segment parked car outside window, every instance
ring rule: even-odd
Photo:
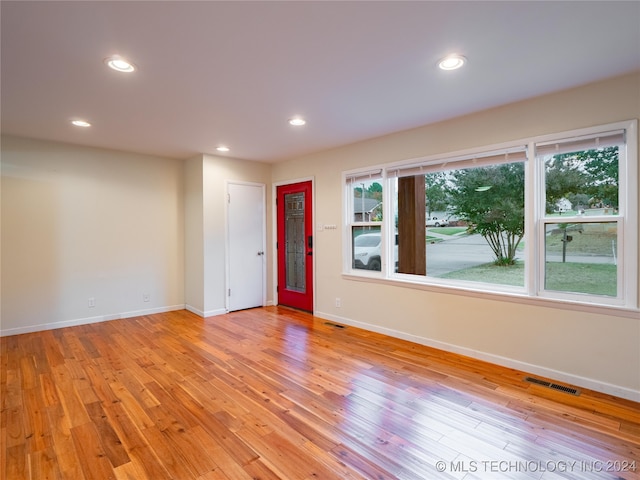
[[[381,271],[381,232],[374,232],[358,235],[354,241],[354,250],[353,254],[354,264],[353,268],[358,269],[363,269]],[[395,240],[395,257],[397,260],[397,249],[398,239],[396,233]]]
[[[443,227],[448,225],[449,223],[447,219],[443,218],[439,218],[435,216],[431,216],[433,217],[428,217],[426,220],[426,227]]]

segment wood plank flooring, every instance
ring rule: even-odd
[[[330,479],[640,479],[640,404],[589,391],[576,397],[522,381],[526,374],[351,327],[338,329],[313,316],[285,308],[269,307],[204,319],[185,311],[167,313],[2,338],[1,470],[3,479],[141,480],[184,479],[210,480],[277,479],[307,480]]]

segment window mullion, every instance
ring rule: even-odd
[[[617,243],[616,262],[618,266],[617,273],[617,285],[618,299],[628,299],[630,294],[628,286],[630,282],[625,281],[626,271],[627,267],[625,260],[626,254],[625,247],[626,243],[624,235],[624,221],[619,221],[617,225]]]
[[[535,295],[538,290],[539,269],[538,260],[540,254],[538,246],[539,240],[536,234],[536,226],[540,212],[539,197],[540,199],[540,170],[538,164],[535,159],[535,144],[532,142],[527,145],[527,152],[528,160],[526,164],[525,177],[525,234],[524,238],[525,244],[525,287],[529,295]]]
[[[638,235],[639,222],[638,213],[638,161],[638,121],[634,120],[626,127],[626,148],[620,149],[619,158],[619,181],[621,185],[620,194],[622,199],[620,212],[624,217],[624,223],[619,227],[624,230],[618,234],[623,235],[623,253],[625,261],[622,269],[624,273],[624,292],[626,304],[639,308],[638,270],[640,263],[638,259],[639,242]]]
[[[592,216],[586,215],[581,216],[553,217],[546,216],[542,218],[543,223],[547,224],[551,224],[556,223],[556,224],[583,223],[600,223],[619,222],[623,217],[616,215],[596,215]]]
[[[388,277],[394,272],[393,266],[395,262],[393,246],[395,242],[393,241],[395,237],[395,225],[394,204],[393,200],[395,193],[395,181],[389,179],[386,170],[383,173],[383,214],[382,231],[384,240],[383,245],[383,265],[382,270],[383,276]]]

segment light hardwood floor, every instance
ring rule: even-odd
[[[589,391],[577,397],[523,382],[523,373],[351,327],[341,329],[326,325],[323,320],[287,308],[269,307],[204,319],[182,311],[2,338],[2,410],[1,415],[2,479],[33,479],[196,479],[200,480],[285,479],[299,480],[338,479],[591,479],[640,479],[640,404]]]

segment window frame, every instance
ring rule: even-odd
[[[474,167],[482,167],[515,163],[522,160],[526,171],[530,162],[527,157],[528,148],[519,141],[489,148],[477,149],[461,152],[445,157],[437,156],[424,162],[423,168],[410,164],[404,167],[395,165],[389,169],[389,184],[387,188],[392,198],[387,202],[395,209],[395,201],[397,197],[397,193],[393,179],[402,176],[399,172],[403,170],[418,174],[425,174],[444,171],[459,170]],[[524,294],[527,288],[527,279],[525,271],[525,282],[523,286],[513,286],[504,284],[476,282],[461,280],[454,280],[426,275],[419,275],[395,273],[390,277],[406,281],[450,287],[461,287],[469,289],[478,289],[480,285],[491,286],[490,290],[494,292]],[[527,186],[525,181],[525,203],[526,205]],[[528,268],[528,261],[525,261],[525,270]],[[525,241],[525,256],[526,257],[527,244]]]
[[[465,292],[471,295],[490,295],[499,298],[537,304],[550,303],[578,309],[603,307],[620,311],[638,312],[638,181],[638,119],[609,124],[532,137],[510,142],[397,162],[343,172],[342,177],[344,189],[343,210],[343,277],[354,280],[386,283],[427,290]],[[418,174],[436,169],[456,169],[456,164],[467,165],[469,159],[521,148],[525,146],[525,235],[524,240],[525,276],[524,287],[514,287],[496,284],[445,279],[426,276],[396,273],[388,266],[393,258],[394,210],[394,180],[398,170],[412,169]],[[550,217],[546,215],[545,206],[546,189],[544,163],[536,157],[536,144],[565,141],[585,136],[602,134],[615,130],[625,130],[625,145],[620,148],[618,166],[619,210],[617,215],[578,217]],[[545,244],[544,239],[545,225],[552,223],[593,223],[614,221],[617,225],[619,259],[617,272],[618,284],[616,297],[544,289]],[[374,171],[379,171],[383,188],[383,220],[373,224],[381,226],[382,244],[381,248],[382,264],[381,271],[369,271],[353,268],[351,240],[352,227],[364,225],[353,221],[353,208],[349,203],[347,179]]]
[[[346,228],[343,229],[343,271],[355,272],[359,275],[370,277],[381,277],[383,273],[386,273],[386,265],[389,254],[387,250],[387,236],[385,232],[386,206],[386,183],[385,169],[382,166],[364,169],[360,169],[350,172],[343,172],[343,197],[344,215],[345,219],[343,225],[346,223]],[[381,234],[381,243],[380,247],[381,261],[381,270],[358,269],[354,267],[355,259],[353,255],[353,229],[357,227],[379,227]],[[352,193],[353,185],[359,184],[361,180],[373,181],[377,180],[382,185],[383,202],[382,200],[383,217],[383,221],[355,221],[355,211]]]
[[[538,137],[532,143],[537,177],[536,216],[536,269],[535,273],[536,295],[542,298],[548,298],[580,303],[587,303],[638,308],[638,288],[637,284],[638,272],[638,203],[637,188],[632,188],[632,182],[638,183],[637,120],[622,122]],[[547,216],[545,207],[546,193],[546,175],[544,162],[537,158],[536,145],[562,141],[578,137],[591,137],[619,130],[624,130],[624,148],[620,148],[618,154],[618,215],[555,217]],[[583,224],[592,223],[616,223],[616,232],[618,241],[617,284],[617,296],[613,297],[563,291],[547,290],[544,285],[545,265],[545,240],[546,224]]]

